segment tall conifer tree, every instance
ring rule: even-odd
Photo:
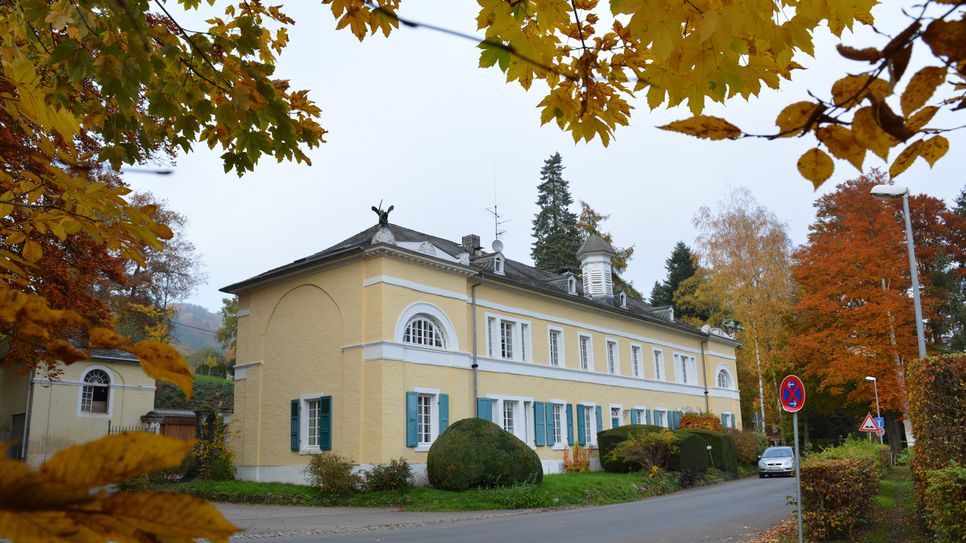
[[[540,209],[533,222],[533,231],[534,241],[531,254],[537,269],[557,273],[565,271],[577,271],[579,267],[576,254],[582,240],[576,227],[577,217],[570,209],[573,200],[569,190],[569,182],[563,178],[563,170],[562,159],[559,153],[554,153],[544,164],[541,170],[541,182],[538,188],[538,197],[537,204]]]
[[[673,305],[673,296],[681,282],[693,276],[697,270],[695,256],[690,247],[680,241],[675,246],[665,264],[667,272],[667,278],[662,282],[656,282],[651,292],[650,303],[656,306]]]

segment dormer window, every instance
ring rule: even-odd
[[[627,298],[626,293],[622,292],[619,292],[618,297],[619,306],[624,309],[628,308],[627,307]]]
[[[505,275],[505,260],[502,255],[498,255],[494,258],[493,265],[493,270],[495,274],[501,275]]]
[[[577,280],[573,275],[569,275],[567,281],[567,288],[568,294],[575,295],[577,294]]]

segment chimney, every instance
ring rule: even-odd
[[[462,243],[461,241],[462,248],[472,256],[479,256],[481,248],[479,235],[470,234],[462,237]]]

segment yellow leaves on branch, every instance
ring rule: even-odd
[[[910,167],[917,158],[922,157],[932,168],[938,159],[945,155],[948,150],[949,146],[948,140],[942,136],[938,135],[926,140],[918,140],[906,147],[897,157],[891,166],[889,172],[892,177],[897,176]]]
[[[691,118],[673,122],[659,127],[661,129],[685,134],[704,139],[716,140],[731,139],[736,139],[742,135],[741,129],[722,118],[710,116],[699,115]]]
[[[905,90],[901,96],[901,106],[903,113],[907,116],[919,109],[930,99],[938,87],[945,79],[946,69],[941,67],[925,67],[915,74],[911,79]]]
[[[194,442],[173,439],[147,433],[123,433],[65,449],[57,453],[35,472],[23,462],[0,458],[0,538],[21,541],[150,541],[161,540],[184,541],[196,538],[224,541],[239,530],[225,519],[214,506],[202,500],[185,495],[157,492],[109,492],[105,487],[162,469],[179,465]]]
[[[797,164],[798,169],[802,176],[811,181],[816,189],[826,180],[831,176],[834,170],[834,165],[832,160],[825,152],[818,148],[813,148],[801,156]]]
[[[140,359],[142,369],[151,377],[160,380],[169,381],[177,385],[182,391],[187,399],[191,399],[193,378],[191,370],[182,355],[170,345],[154,340],[144,340],[132,345],[123,346],[122,348]]]

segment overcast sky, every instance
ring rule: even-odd
[[[637,251],[625,275],[646,296],[655,280],[664,279],[664,262],[677,240],[692,244],[696,235],[691,220],[699,206],[713,206],[731,189],[744,185],[785,223],[795,245],[805,242],[815,198],[859,173],[846,163],[837,161],[835,175],[817,193],[794,169],[799,156],[815,144],[813,139],[755,140],[708,142],[659,130],[654,127],[689,116],[686,109],[648,111],[645,101],[637,100],[631,126],[620,129],[607,149],[598,142],[578,144],[554,126],[540,126],[537,106],[545,89],[535,85],[530,92],[506,83],[499,70],[478,68],[478,50],[469,42],[425,30],[400,28],[389,38],[373,37],[360,44],[348,31],[336,32],[329,9],[305,0],[287,3],[285,10],[297,20],[277,74],[292,81],[292,88],[306,88],[324,112],[320,122],[329,132],[326,144],[311,152],[312,167],[264,160],[244,178],[223,172],[219,151],[199,144],[191,154],[180,157],[173,176],[126,175],[136,190],[150,190],[190,219],[186,233],[207,265],[208,281],[188,301],[217,311],[221,304],[221,287],[323,249],[377,222],[369,206],[394,204],[391,222],[456,241],[464,234],[478,233],[488,248],[494,236],[493,217],[483,210],[497,203],[505,220],[504,252],[509,258],[530,262],[531,231],[541,165],[552,153],[560,151],[574,198],[612,216],[604,225],[619,246],[635,245]],[[833,48],[835,41],[825,30],[817,35],[817,60],[805,57],[798,61],[809,67],[779,92],[767,92],[752,102],[736,101],[707,108],[706,114],[724,116],[745,130],[763,133],[774,129],[773,120],[784,105],[807,98],[807,89],[826,96],[833,80],[862,66],[839,58]],[[965,137],[958,132],[949,135],[952,151],[931,170],[919,160],[897,182],[950,201],[966,183]],[[406,17],[475,34],[476,2],[406,0],[400,13]],[[892,1],[875,11],[880,29],[893,34],[905,26]],[[845,41],[856,46],[883,45],[867,32]],[[193,14],[178,17],[188,27],[200,16]],[[870,152],[865,167],[883,165]]]

